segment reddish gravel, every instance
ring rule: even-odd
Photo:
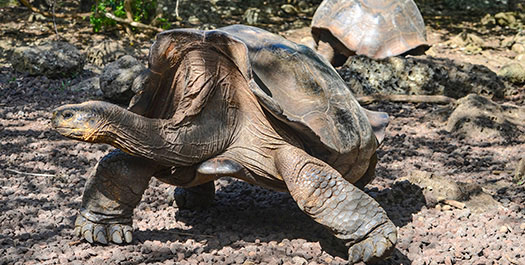
[[[213,207],[198,211],[178,210],[167,204],[169,186],[153,179],[140,205],[135,211],[133,244],[129,245],[93,246],[73,236],[73,223],[79,207],[87,173],[112,147],[78,142],[66,139],[50,129],[50,110],[62,104],[97,98],[97,91],[72,91],[68,88],[96,74],[87,70],[72,79],[49,79],[45,77],[31,77],[13,72],[6,57],[1,56],[0,64],[0,264],[135,264],[139,263],[178,264],[346,264],[346,249],[329,232],[300,211],[288,194],[271,191],[229,178],[216,181],[217,196]],[[429,104],[378,103],[367,107],[388,112],[393,117],[381,149],[376,178],[366,191],[378,200],[398,227],[399,241],[392,257],[381,264],[525,264],[525,185],[512,182],[513,172],[520,158],[525,157],[525,140],[521,139],[483,141],[463,138],[445,131],[447,107]],[[475,184],[500,203],[500,207],[479,212],[469,208],[460,209],[427,201],[421,188],[401,179],[416,170],[426,171],[453,181]]]

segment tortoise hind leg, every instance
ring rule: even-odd
[[[168,200],[174,207],[181,209],[197,209],[206,208],[212,205],[215,197],[215,189],[214,180],[209,182],[188,188],[178,187],[174,188],[170,193]]]
[[[300,208],[317,222],[327,227],[339,238],[345,241],[349,249],[349,261],[356,262],[362,260],[366,262],[387,256],[392,251],[397,240],[397,231],[395,225],[390,221],[385,212],[375,200],[347,181],[335,170],[322,161],[310,156],[300,149],[289,146],[278,151],[275,158],[276,168],[283,178],[292,196]]]
[[[157,164],[146,159],[129,155],[117,149],[113,151],[101,159],[92,171],[85,187],[82,200],[82,208],[75,222],[75,233],[79,236],[91,243],[96,242],[103,244],[110,242],[121,243],[130,243],[132,240],[132,217],[133,211],[140,201],[143,193],[147,187],[152,175],[162,167]]]
[[[203,162],[195,168],[188,169],[186,173],[182,173],[183,168],[176,174],[195,174],[189,183],[185,184],[186,187],[177,187],[170,195],[169,201],[173,201],[173,206],[182,209],[196,209],[209,207],[213,202],[215,195],[215,188],[213,180],[224,176],[228,176],[240,178],[246,178],[247,173],[243,166],[237,162],[231,159],[223,157],[216,157]]]

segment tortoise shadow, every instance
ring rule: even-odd
[[[278,243],[284,240],[304,239],[309,242],[319,242],[322,249],[332,256],[347,260],[348,256],[346,248],[342,241],[333,236],[329,230],[316,222],[300,210],[288,193],[277,192],[258,187],[244,182],[231,179],[227,185],[217,190],[215,203],[209,208],[198,210],[177,210],[175,214],[176,219],[185,223],[192,228],[186,230],[174,229],[135,231],[134,235],[138,242],[149,240],[157,240],[164,242],[178,240],[184,241],[190,238],[197,240],[207,240],[204,252],[210,252],[215,249],[219,250],[227,246],[243,245],[247,243],[252,244],[276,242]]]
[[[227,185],[222,187],[217,190],[215,203],[212,207],[200,210],[178,210],[175,214],[176,219],[185,223],[192,228],[186,230],[178,229],[170,229],[135,231],[135,245],[148,240],[157,240],[162,242],[175,241],[184,241],[190,238],[197,240],[207,240],[203,252],[209,253],[214,250],[219,250],[227,246],[235,247],[239,245],[289,241],[299,239],[309,242],[318,242],[322,250],[334,257],[338,257],[344,260],[348,259],[347,248],[342,240],[337,239],[328,229],[317,223],[311,218],[301,211],[288,193],[272,191],[240,181],[229,179]],[[376,187],[365,191],[377,200],[386,211],[396,225],[400,227],[410,222],[412,214],[420,210],[426,202],[419,187],[405,182],[380,191]],[[391,258],[379,264],[411,264],[410,260],[396,248]],[[408,193],[408,199],[404,203],[404,196]],[[287,254],[285,248],[283,255]]]

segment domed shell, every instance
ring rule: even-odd
[[[422,16],[413,0],[324,0],[315,12],[311,26],[314,39],[318,38],[322,31],[328,31],[347,48],[357,54],[365,55],[371,58],[378,59],[399,55],[415,49],[421,46],[428,47],[424,22]]]
[[[311,153],[324,160],[338,170],[351,181],[356,180],[364,174],[368,167],[370,159],[375,152],[378,143],[367,115],[367,111],[361,107],[334,68],[314,51],[303,45],[298,45],[279,36],[255,27],[235,25],[219,29],[229,33],[238,38],[247,46],[254,79],[258,86],[251,86],[263,106],[277,118],[292,127],[304,141]],[[375,113],[386,120],[387,114]]]

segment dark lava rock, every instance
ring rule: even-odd
[[[58,77],[70,77],[80,72],[83,68],[85,62],[85,58],[76,47],[71,44],[64,42],[53,42],[35,46],[26,46],[15,48],[11,58],[13,68],[18,71],[32,75],[44,75],[55,78]]]
[[[428,57],[424,58],[408,57],[392,57],[381,60],[374,60],[364,56],[352,56],[347,61],[338,71],[354,93],[358,95],[383,94],[433,95],[443,95],[455,98],[461,98],[470,93],[474,93],[495,98],[502,98],[506,87],[503,81],[493,72],[485,66],[466,63],[457,63],[448,59]]]
[[[100,78],[100,87],[105,97],[115,102],[125,103],[129,101],[134,94],[132,90],[132,85],[136,77],[146,69],[139,61],[130,55],[126,55],[109,64],[104,68]]]

